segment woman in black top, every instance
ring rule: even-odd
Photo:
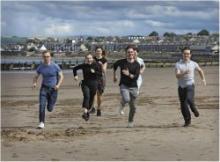
[[[99,77],[98,78],[98,87],[96,97],[97,95],[97,116],[101,116],[101,107],[102,99],[102,95],[104,92],[106,82],[106,78],[105,75],[106,77],[107,63],[107,59],[105,57],[105,52],[102,47],[96,47],[95,52],[95,56],[94,58],[97,63],[101,66],[102,71],[102,75]],[[93,108],[93,111],[95,111],[95,108]]]
[[[74,79],[78,81],[77,70],[81,69],[83,73],[83,78],[81,86],[84,98],[83,101],[82,107],[84,108],[84,112],[82,116],[82,118],[86,120],[87,122],[89,119],[89,113],[93,104],[95,93],[96,95],[98,84],[98,78],[102,75],[102,71],[100,65],[94,61],[93,56],[90,54],[88,54],[85,58],[85,63],[79,65],[74,67],[73,70]]]

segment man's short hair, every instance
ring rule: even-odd
[[[137,49],[135,45],[128,45],[125,49],[126,53],[128,49],[131,48],[134,50],[136,50]]]
[[[190,51],[192,50],[188,47],[183,47],[185,48],[182,48],[181,52],[183,53],[185,50],[190,50]]]
[[[50,56],[53,57],[53,53],[49,50],[46,50],[42,52],[42,56],[43,55],[47,53],[50,53]]]

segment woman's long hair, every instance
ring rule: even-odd
[[[96,49],[101,49],[102,51],[102,57],[106,57],[106,53],[104,49],[102,48],[104,47],[98,46],[95,48],[95,52],[98,50]]]

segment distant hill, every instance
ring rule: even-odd
[[[1,37],[1,45],[14,44],[25,44],[27,39],[26,37],[19,37],[15,36],[9,37],[3,37],[5,36]]]

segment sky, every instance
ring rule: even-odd
[[[24,37],[41,36],[71,36],[80,35],[103,36],[113,36],[136,35],[149,35],[152,31],[156,31],[161,35],[165,32],[173,32],[177,34],[184,34],[189,32],[196,33],[205,28],[211,32],[219,32],[219,1],[104,1],[34,1],[1,1],[1,36],[20,36]]]

